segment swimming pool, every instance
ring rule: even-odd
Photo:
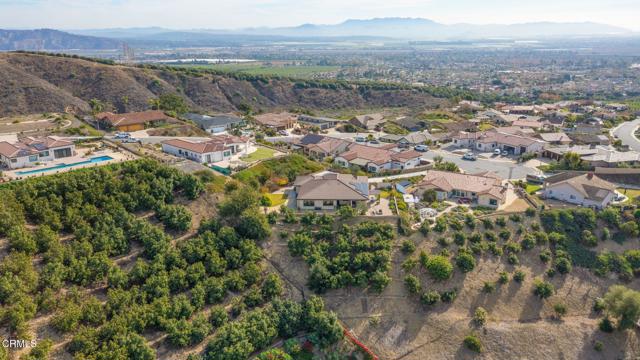
[[[62,163],[52,167],[31,170],[19,171],[15,173],[18,175],[29,175],[33,174],[47,172],[67,168],[89,164],[107,161],[109,160],[113,160],[113,158],[105,155],[105,156],[94,157],[84,161],[74,163],[66,164]]]

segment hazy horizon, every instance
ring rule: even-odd
[[[233,30],[256,27],[287,27],[305,24],[337,24],[349,19],[365,19],[391,17],[423,18],[450,25],[462,23],[471,24],[513,24],[539,22],[573,23],[590,22],[612,25],[640,32],[640,23],[636,20],[640,12],[640,2],[628,0],[613,0],[606,3],[594,0],[565,0],[561,2],[550,0],[524,3],[501,0],[489,0],[481,2],[470,0],[401,0],[390,2],[382,0],[356,0],[347,2],[334,0],[238,0],[233,3],[201,0],[184,0],[178,3],[163,0],[0,0],[0,27],[7,29],[51,28],[65,30],[160,27],[179,30],[198,29],[224,29]]]

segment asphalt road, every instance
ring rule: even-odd
[[[623,145],[628,145],[631,149],[636,151],[640,151],[640,140],[634,136],[634,133],[640,125],[640,118],[633,121],[623,123],[622,125],[617,128],[613,130],[613,135],[622,141]]]
[[[465,172],[471,174],[486,171],[491,171],[506,179],[524,179],[527,174],[539,174],[540,171],[524,165],[510,161],[502,160],[493,160],[483,159],[479,157],[476,161],[463,160],[460,155],[448,152],[435,150],[437,151],[428,151],[421,157],[433,160],[434,157],[439,155],[443,157],[443,161],[453,162]]]

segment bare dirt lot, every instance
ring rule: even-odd
[[[422,289],[446,290],[456,288],[459,294],[453,303],[440,303],[430,308],[423,307],[417,296],[409,294],[402,282],[406,274],[400,265],[407,257],[396,247],[393,257],[392,282],[380,295],[356,287],[330,291],[322,296],[330,309],[336,311],[341,320],[383,360],[461,359],[598,359],[635,358],[640,355],[640,340],[636,331],[617,332],[606,334],[598,330],[599,317],[592,310],[594,299],[603,295],[609,286],[616,283],[615,279],[599,278],[586,269],[576,268],[568,275],[557,275],[548,280],[556,287],[556,293],[544,301],[532,294],[532,283],[536,277],[543,277],[546,267],[539,259],[540,250],[536,248],[519,254],[521,265],[515,267],[507,263],[505,256],[498,258],[487,253],[480,257],[475,269],[465,275],[456,269],[452,278],[443,282],[435,282],[422,271],[418,271]],[[289,281],[308,296],[312,293],[305,285],[308,272],[306,263],[300,258],[293,258],[289,255],[285,240],[279,238],[280,231],[292,231],[288,226],[274,232],[268,247],[270,259]],[[484,283],[497,281],[499,272],[505,271],[512,275],[516,268],[526,272],[526,279],[521,283],[512,280],[503,285],[498,285],[493,293],[482,292]],[[411,237],[417,245],[416,255],[422,248],[428,253],[438,253],[442,248],[431,233],[429,239],[418,233]],[[464,337],[474,332],[482,342],[484,350],[481,354],[472,353],[462,345]],[[472,322],[473,313],[478,306],[485,308],[489,314],[486,326],[478,329]],[[564,303],[568,309],[567,315],[560,321],[553,317],[553,304]],[[604,344],[602,352],[594,350],[596,340]],[[640,286],[637,279],[626,285],[637,290]],[[398,237],[395,244],[400,244],[404,238]]]

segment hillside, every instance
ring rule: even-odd
[[[72,34],[56,30],[48,29],[24,30],[4,30],[0,29],[0,50],[55,50],[78,49],[92,49],[96,50],[107,49],[117,49],[122,46],[122,42],[118,40]]]
[[[388,90],[345,86],[302,86],[289,79],[240,78],[223,75],[181,72],[168,69],[148,69],[136,67],[103,64],[75,58],[19,53],[0,53],[0,116],[19,114],[62,111],[68,106],[75,106],[81,113],[89,110],[88,100],[97,99],[112,104],[119,112],[141,110],[148,108],[148,100],[165,93],[181,93],[194,110],[213,111],[232,111],[249,106],[255,110],[297,107],[316,109],[331,109],[409,106],[416,107],[431,107],[446,102],[422,91],[400,88]]]

